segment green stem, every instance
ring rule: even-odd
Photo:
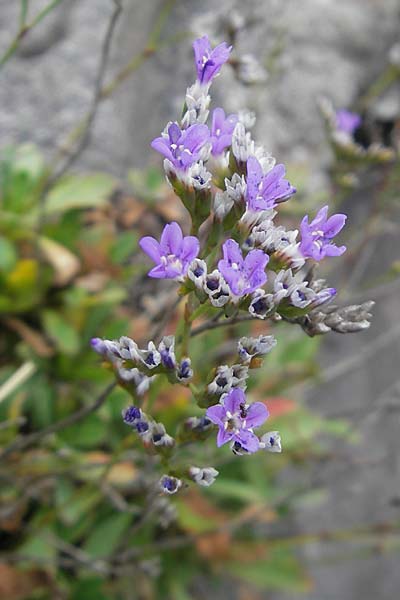
[[[42,21],[62,0],[52,0],[30,23],[26,24],[25,23],[28,5],[27,0],[21,0],[21,11],[19,21],[19,31],[8,47],[4,54],[0,60],[0,68],[2,68],[7,61],[12,57],[18,48],[21,40],[28,32]]]
[[[189,341],[191,332],[192,318],[191,320],[192,312],[192,297],[191,299],[192,294],[189,294],[188,297],[187,302],[185,306],[183,318],[182,329],[181,354],[181,358],[188,356],[189,346]]]

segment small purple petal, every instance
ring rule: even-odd
[[[219,447],[231,440],[233,436],[233,432],[226,431],[222,428],[220,428],[217,435],[217,446]]]
[[[160,248],[161,252],[165,255],[174,254],[172,255],[177,255],[180,249],[182,242],[183,236],[182,231],[180,227],[177,222],[173,222],[166,225],[161,236],[160,244]]]
[[[265,422],[269,415],[268,409],[266,407],[262,402],[256,402],[251,404],[247,411],[246,426],[250,428],[262,426],[261,425]]]
[[[200,249],[200,244],[198,239],[194,236],[188,236],[183,238],[182,247],[180,256],[182,261],[189,264],[193,259],[197,257]]]
[[[259,448],[259,440],[255,434],[248,430],[242,429],[240,433],[235,435],[234,439],[240,443],[241,445],[247,452],[252,453],[257,452]]]
[[[158,152],[168,159],[172,162],[174,162],[174,156],[173,154],[170,146],[166,139],[162,137],[156,137],[151,143],[151,147]]]
[[[238,116],[234,114],[225,117],[225,111],[221,108],[217,108],[213,110],[211,133],[212,154],[216,156],[223,153],[224,150],[231,145],[233,131],[238,121]]]
[[[230,265],[234,263],[239,265],[243,265],[243,259],[241,250],[238,243],[232,239],[228,239],[223,245],[223,252],[224,260],[228,262]]]
[[[341,109],[336,112],[336,128],[340,131],[342,131],[349,134],[353,134],[356,129],[361,125],[362,120],[360,115],[356,113],[348,111],[344,109]]]
[[[346,215],[338,213],[339,214],[332,215],[326,222],[323,229],[325,236],[331,238],[335,237],[343,228],[347,219]]]
[[[239,388],[235,388],[230,391],[228,395],[224,399],[224,409],[232,414],[240,412],[240,407],[246,403],[246,398],[244,392]]]
[[[157,240],[150,236],[145,236],[139,241],[139,245],[142,250],[155,262],[159,262],[161,260],[160,249],[160,245]]]
[[[207,417],[215,424],[223,427],[223,419],[225,415],[226,411],[224,407],[220,404],[218,404],[208,408],[206,412]]]

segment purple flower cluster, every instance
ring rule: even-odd
[[[229,58],[232,49],[224,42],[213,48],[206,35],[193,43],[197,80],[186,91],[183,114],[180,120],[169,123],[163,133],[152,141],[152,147],[164,157],[164,168],[168,181],[190,214],[194,235],[185,236],[177,222],[166,224],[159,240],[146,235],[139,242],[141,249],[155,264],[148,274],[152,278],[177,280],[181,283],[179,294],[191,294],[186,310],[193,319],[193,310],[215,310],[215,318],[237,316],[242,310],[259,319],[274,317],[307,326],[306,316],[331,301],[337,290],[326,286],[324,280],[313,279],[304,266],[309,259],[319,262],[322,258],[342,255],[346,246],[336,246],[334,239],[344,227],[346,216],[341,214],[328,215],[328,205],[321,208],[314,219],[304,216],[298,229],[289,230],[275,222],[279,205],[294,196],[296,189],[286,177],[286,168],[253,140],[250,130],[254,123],[254,116],[248,113],[228,114],[220,107],[213,109],[209,125],[211,84]],[[268,419],[268,410],[262,402],[247,403],[245,392],[250,370],[260,366],[262,359],[277,343],[273,336],[261,335],[257,338],[245,337],[239,339],[236,364],[217,366],[202,391],[199,406],[208,407],[205,415],[187,420],[182,431],[183,439],[204,439],[215,424],[218,428],[217,447],[230,443],[234,454],[250,454],[262,449],[271,452],[281,452],[280,435],[274,430],[259,437],[254,431]],[[114,341],[95,339],[93,348],[113,364],[121,381],[126,382],[134,377],[136,386],[148,387],[151,379],[159,374],[165,374],[171,383],[187,384],[193,375],[190,358],[185,356],[178,362],[175,355],[175,337],[167,335],[157,346],[151,341],[146,349],[140,349],[130,337]],[[166,432],[163,424],[155,422],[133,405],[124,412],[123,419],[148,443],[163,447],[173,447],[174,441]],[[212,467],[192,466],[186,474],[200,486],[211,485],[219,473]],[[346,111],[337,111],[336,129],[351,135],[360,124],[360,116]],[[160,478],[159,487],[165,494],[174,494],[184,485],[181,479],[170,473]]]

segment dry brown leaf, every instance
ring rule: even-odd
[[[53,267],[54,271],[53,283],[57,286],[64,286],[76,276],[80,269],[80,262],[77,256],[64,246],[53,240],[45,237],[39,237],[38,244],[41,252],[45,260]]]
[[[238,593],[238,600],[262,600],[262,596],[254,589],[250,588],[251,587],[241,583],[239,584]]]
[[[166,194],[165,199],[155,205],[155,210],[165,221],[169,222],[173,221],[177,221],[184,225],[186,220],[188,222],[187,212],[182,205],[175,194],[171,190],[171,193]]]
[[[276,521],[277,515],[276,511],[270,508],[264,504],[254,504],[247,507],[242,511],[240,513],[235,521],[240,522],[256,521],[264,523],[270,523]]]
[[[4,563],[0,563],[0,598],[7,600],[22,600],[33,595],[32,594],[51,587],[51,581],[49,575],[43,570],[36,569],[22,570]]]
[[[146,206],[133,197],[123,197],[113,208],[112,216],[118,225],[119,225],[124,229],[132,229],[140,220],[146,210]]]
[[[27,502],[28,501],[24,500],[17,503],[15,503],[11,511],[7,512],[7,516],[0,516],[0,529],[9,533],[13,533],[20,530],[23,518],[26,512],[27,508]]]
[[[204,518],[210,519],[210,529],[214,523],[218,523],[219,526],[227,521],[230,516],[218,508],[196,489],[193,488],[188,490],[185,496],[185,502],[190,508],[192,512]]]
[[[40,357],[46,358],[54,355],[54,348],[48,343],[43,335],[29,326],[19,319],[12,317],[3,320],[7,327],[16,332],[34,351]]]
[[[138,474],[137,470],[133,464],[129,461],[123,461],[114,465],[113,465],[107,474],[106,479],[110,484],[117,486],[124,486],[133,482],[137,478]]]
[[[77,286],[84,289],[89,292],[93,293],[97,293],[103,290],[106,286],[109,280],[109,276],[107,274],[99,272],[92,272],[76,279],[75,282]]]
[[[198,553],[208,560],[226,560],[230,555],[230,550],[232,542],[230,534],[227,532],[215,532],[217,533],[204,534],[195,541]]]

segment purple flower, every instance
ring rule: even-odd
[[[185,275],[192,260],[197,257],[199,250],[199,240],[193,236],[189,236],[183,237],[181,227],[175,222],[166,225],[162,233],[160,243],[155,238],[148,236],[143,237],[139,242],[141,248],[157,265],[149,271],[148,276],[155,278],[159,278],[174,279]]]
[[[261,249],[256,249],[249,252],[244,259],[239,246],[233,239],[229,239],[223,245],[223,258],[218,262],[218,267],[233,293],[237,296],[242,296],[250,293],[254,291],[265,283],[267,278],[264,270],[268,262],[269,258]]]
[[[360,115],[349,111],[344,109],[339,109],[341,110],[336,111],[336,129],[345,133],[353,134],[356,129],[361,125],[362,120]]]
[[[212,118],[211,133],[212,154],[215,156],[223,153],[224,149],[230,146],[232,142],[232,134],[236,124],[238,121],[238,116],[234,114],[226,116],[224,110],[221,108],[216,108],[213,112]]]
[[[222,404],[215,405],[208,408],[206,413],[210,420],[218,426],[219,430],[217,438],[217,446],[219,447],[228,442],[239,444],[246,452],[256,452],[259,448],[259,440],[252,430],[255,427],[261,426],[268,417],[268,410],[262,402],[256,402],[247,406],[244,392],[239,388],[235,388],[228,393],[225,397]]]
[[[205,35],[193,42],[193,46],[198,80],[201,84],[207,84],[211,82],[214,77],[218,74],[221,68],[228,60],[232,47],[227,45],[224,41],[213,49],[212,50],[208,36]]]
[[[203,147],[209,140],[210,133],[207,125],[201,124],[195,124],[182,131],[175,121],[168,126],[168,133],[154,139],[151,144],[152,148],[159,152],[169,160],[173,165],[177,169],[185,171],[200,159],[201,151]]]
[[[345,224],[347,216],[343,214],[335,214],[327,219],[328,207],[327,205],[319,210],[314,220],[308,223],[308,216],[304,217],[301,223],[300,228],[302,238],[299,248],[304,257],[310,257],[317,261],[321,260],[326,256],[340,256],[346,251],[346,246],[337,246],[330,241],[341,231]]]
[[[259,211],[273,208],[279,203],[284,201],[296,193],[296,189],[284,178],[285,174],[285,168],[283,164],[276,165],[265,175],[261,165],[255,156],[250,156],[247,161],[247,206],[250,211]]]

